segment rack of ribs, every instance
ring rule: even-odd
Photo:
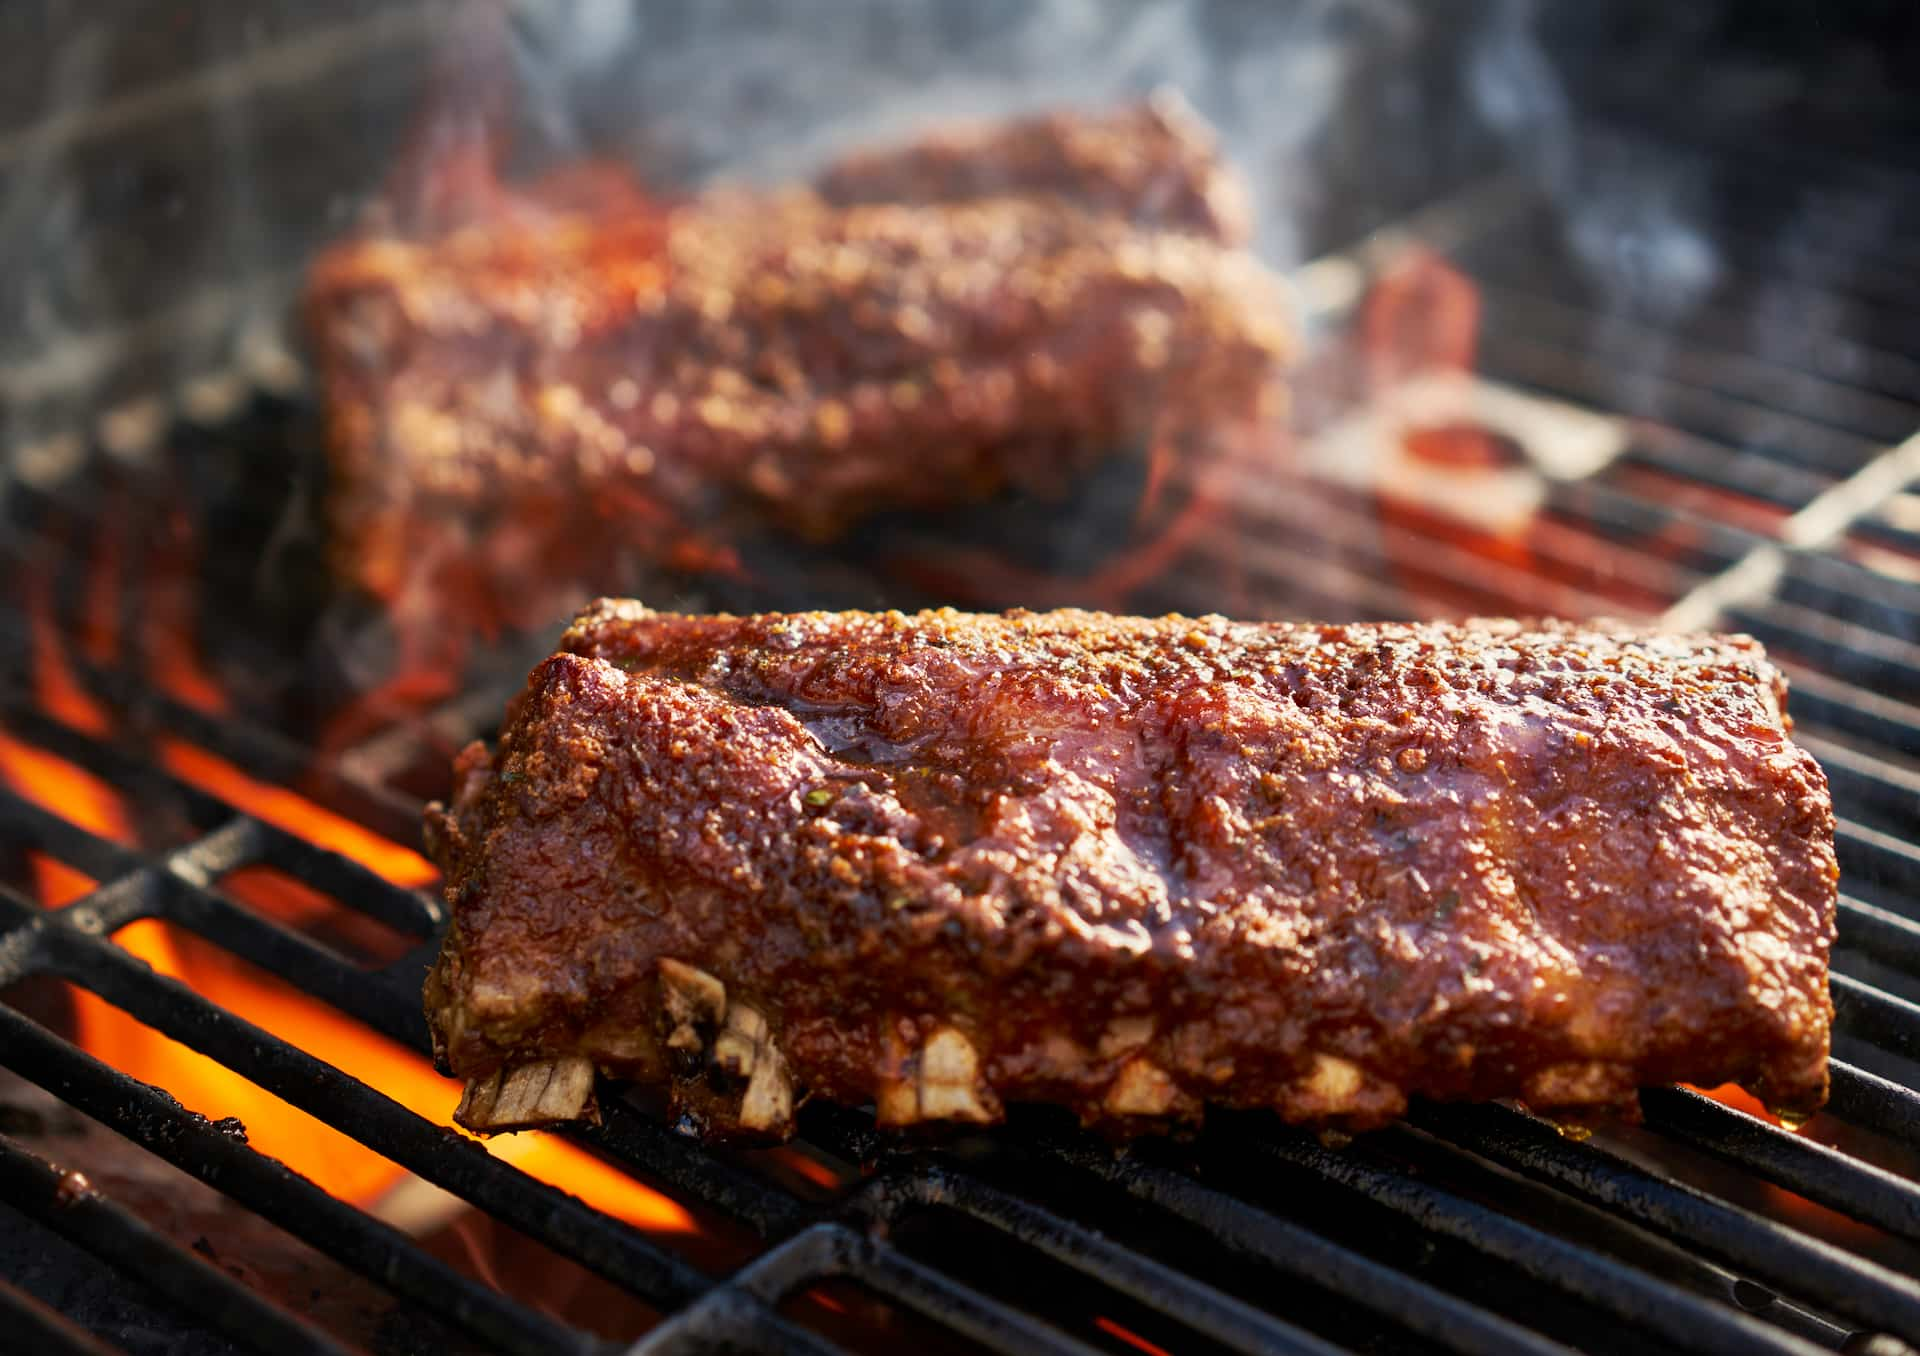
[[[1009,1102],[1056,1102],[1117,1133],[1198,1119],[1206,1105],[1272,1109],[1292,1123],[1363,1129],[1398,1117],[1410,1099],[1517,1099],[1566,1117],[1633,1113],[1645,1084],[1736,1082],[1785,1111],[1816,1107],[1825,1097],[1837,867],[1825,775],[1790,739],[1783,680],[1751,638],[1547,623],[1316,626],[1087,613],[675,615],[605,600],[581,614],[516,699],[496,748],[473,745],[458,758],[451,803],[430,810],[427,841],[445,873],[452,925],[425,992],[439,1063],[467,1083],[461,1122],[486,1131],[593,1115],[594,1070],[667,1087],[680,1122],[707,1137],[782,1137],[802,1095],[875,1106],[881,1125],[998,1121]]]
[[[1103,457],[1144,444],[1190,458],[1273,434],[1284,408],[1281,374],[1292,350],[1283,284],[1249,253],[1225,242],[1238,228],[1192,205],[1227,198],[1210,144],[1151,107],[1098,119],[1047,118],[1002,127],[979,143],[982,156],[1013,155],[1006,191],[953,169],[967,156],[942,144],[844,164],[823,177],[833,191],[715,189],[678,203],[653,203],[580,174],[431,240],[360,236],[325,253],[311,272],[306,309],[327,410],[333,555],[337,575],[392,605],[409,594],[521,623],[544,620],[558,604],[544,584],[619,577],[615,562],[698,560],[760,524],[815,543],[835,539],[874,511],[964,506],[1008,489],[1058,497]],[[930,156],[949,170],[911,168]]]

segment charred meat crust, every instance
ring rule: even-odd
[[[1064,1102],[1088,1121],[1119,1128],[1195,1120],[1207,1103],[1273,1108],[1290,1121],[1365,1127],[1400,1115],[1408,1098],[1523,1098],[1541,1109],[1630,1112],[1642,1084],[1737,1081],[1778,1107],[1811,1108],[1824,1098],[1831,1007],[1825,982],[1837,882],[1831,805],[1820,767],[1788,738],[1783,681],[1751,639],[1552,624],[1310,626],[1090,614],[678,616],[605,600],[581,615],[517,700],[498,748],[462,754],[452,801],[429,816],[454,921],[426,995],[441,1066],[471,1081],[512,1065],[577,1055],[614,1074],[671,1085],[679,1111],[708,1134],[782,1135],[800,1093],[877,1106],[883,1123],[996,1120],[1013,1100]]]
[[[835,203],[808,188],[766,193],[720,189],[671,205],[609,191],[531,203],[429,241],[380,236],[347,240],[320,257],[309,279],[305,308],[326,404],[334,569],[379,599],[455,597],[483,618],[544,623],[558,595],[627,561],[696,561],[761,526],[823,541],[879,509],[943,509],[1010,489],[1055,497],[1115,450],[1156,442],[1193,458],[1277,425],[1291,344],[1283,286],[1258,260],[1180,204],[1229,197],[1209,139],[1151,107],[1103,118],[1044,117],[842,164],[827,177],[855,202]],[[1010,177],[998,193],[962,172],[969,155],[1002,155]]]

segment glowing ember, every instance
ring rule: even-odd
[[[1130,1346],[1151,1356],[1171,1356],[1165,1349],[1143,1338],[1111,1319],[1098,1315],[1093,1321],[1096,1327]]]

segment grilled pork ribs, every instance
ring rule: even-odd
[[[784,1136],[801,1094],[876,1105],[882,1124],[997,1121],[1011,1101],[1056,1102],[1117,1131],[1197,1119],[1207,1104],[1272,1108],[1289,1121],[1365,1128],[1398,1116],[1411,1098],[1514,1098],[1571,1115],[1632,1110],[1642,1084],[1735,1081],[1784,1109],[1823,1100],[1831,1014],[1826,975],[1835,911],[1834,820],[1822,770],[1789,739],[1784,683],[1752,639],[1553,624],[1318,626],[1083,613],[683,616],[605,600],[581,615],[517,699],[497,748],[469,747],[428,829],[454,919],[426,994],[440,1064],[468,1082],[462,1122],[492,1130],[592,1114],[592,1071],[666,1085],[684,1123],[710,1136]]]
[[[1198,458],[1275,433],[1292,345],[1282,284],[1246,249],[1237,184],[1192,119],[1152,104],[1101,117],[1042,116],[849,159],[822,176],[823,189],[715,190],[667,204],[578,173],[546,193],[514,196],[486,218],[426,240],[377,233],[340,243],[315,263],[306,310],[326,405],[334,573],[392,607],[515,625],[543,624],[581,582],[624,577],[636,562],[700,567],[723,558],[728,543],[762,527],[815,543],[837,539],[874,511],[952,509],[1010,490],[1058,498],[1096,463],[1130,447]]]

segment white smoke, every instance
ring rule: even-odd
[[[902,139],[938,123],[1064,107],[1108,106],[1168,84],[1181,92],[1222,134],[1225,151],[1255,182],[1263,254],[1282,267],[1301,260],[1306,212],[1318,205],[1303,167],[1363,64],[1412,49],[1422,30],[1420,7],[1409,0],[1311,0],[1289,5],[1231,7],[1175,0],[1138,4],[1080,0],[962,5],[875,3],[637,7],[614,0],[519,0],[514,9],[528,123],[562,154],[594,141],[622,144],[636,161],[697,179],[721,174],[770,181],[797,177],[853,146]]]

